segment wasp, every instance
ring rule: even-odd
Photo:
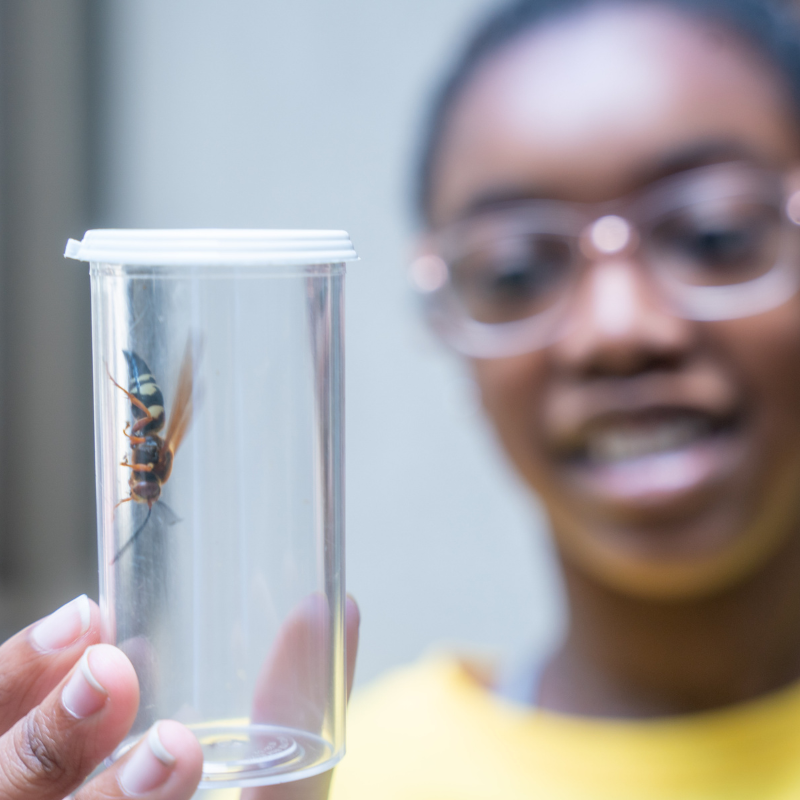
[[[190,425],[193,412],[193,349],[191,339],[187,345],[180,369],[176,392],[165,436],[160,435],[166,421],[163,393],[150,369],[142,357],[134,351],[123,350],[128,366],[129,387],[125,389],[108,373],[112,383],[127,396],[131,404],[132,422],[126,423],[123,432],[130,442],[131,449],[130,458],[127,454],[120,465],[131,470],[129,482],[130,495],[116,505],[132,501],[148,505],[148,511],[145,520],[115,555],[112,564],[130,547],[148,524],[154,506],[161,496],[163,484],[169,479],[175,455]]]

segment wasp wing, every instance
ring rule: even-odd
[[[168,422],[167,432],[164,440],[166,445],[173,454],[177,451],[191,423],[196,396],[195,377],[195,367],[200,355],[200,346],[198,338],[190,336],[187,342],[179,373],[176,392]]]
[[[183,521],[173,509],[162,500],[160,498],[153,507],[154,520],[161,526],[173,526]]]

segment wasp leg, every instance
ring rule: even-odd
[[[123,460],[119,465],[130,468],[135,471],[142,472],[152,472],[155,468],[156,464],[152,463],[140,464],[131,464],[127,459],[127,455],[125,455]]]
[[[155,419],[148,410],[147,416],[138,420],[134,425],[132,429],[133,433],[139,433],[143,429]],[[141,439],[141,443],[145,441],[145,439]]]
[[[136,472],[152,472],[155,466],[155,465],[151,463],[145,464],[131,464],[126,461],[124,461],[119,464],[129,468]]]
[[[108,377],[114,385],[126,394],[132,405],[140,409],[146,416],[138,421],[133,425],[133,432],[136,433],[155,419],[142,401],[137,398],[127,390],[115,381],[107,367]]]
[[[123,435],[127,437],[131,443],[132,446],[142,444],[146,442],[146,438],[132,435],[128,431],[130,427],[130,422],[126,422],[125,426],[123,430]]]
[[[130,502],[134,499],[132,496],[128,496],[130,497],[125,498],[117,503],[114,507],[115,509],[119,507],[121,505],[125,503]]]

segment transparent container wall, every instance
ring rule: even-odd
[[[129,740],[114,755],[119,758],[158,718],[175,718],[194,729],[205,750],[203,787],[262,785],[301,778],[329,769],[343,754],[345,679],[343,643],[342,368],[341,318],[344,265],[231,268],[145,267],[91,264],[101,605],[105,640],[122,648],[136,667],[141,689],[141,706]]]

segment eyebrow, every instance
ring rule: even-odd
[[[718,163],[737,161],[748,161],[757,163],[763,161],[749,148],[737,141],[717,139],[697,142],[676,149],[657,160],[655,164],[638,172],[634,183],[641,186],[684,171]]]
[[[763,161],[753,151],[737,141],[717,139],[697,142],[674,149],[647,166],[633,172],[630,182],[630,188],[618,196],[625,196],[636,189],[678,173],[703,166],[734,161],[743,161],[758,162]],[[528,187],[503,187],[487,191],[474,198],[459,214],[460,219],[468,218],[473,215],[505,206],[528,201],[555,199],[552,193],[532,185]]]
[[[552,194],[545,191],[538,191],[532,187],[511,187],[492,190],[480,194],[475,198],[459,213],[458,218],[467,218],[484,211],[504,206],[527,201],[553,199]]]

